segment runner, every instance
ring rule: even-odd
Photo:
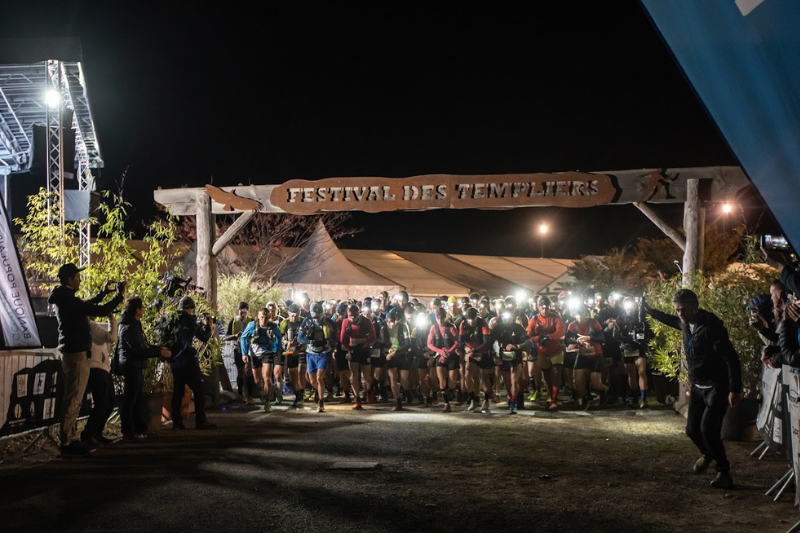
[[[325,376],[331,361],[331,353],[335,343],[333,323],[324,315],[323,304],[316,302],[310,306],[310,317],[305,319],[299,329],[298,341],[307,346],[306,355],[308,370],[308,376],[313,388],[317,391],[318,405],[318,413],[324,412],[325,383]]]
[[[351,403],[352,400],[350,390],[351,390],[349,362],[347,358],[347,352],[342,346],[340,341],[341,337],[341,328],[343,323],[347,316],[347,304],[341,301],[336,307],[336,316],[333,322],[335,330],[336,346],[334,353],[334,360],[339,382],[339,395],[343,396],[346,403]]]
[[[531,341],[524,327],[517,322],[512,311],[508,310],[502,312],[501,321],[492,329],[492,341],[496,342],[499,350],[498,357],[504,385],[508,395],[508,405],[510,414],[517,414],[517,395],[522,392],[520,388],[520,380],[522,373],[522,364],[523,350],[530,349]]]
[[[547,410],[554,410],[558,408],[557,401],[558,393],[561,386],[561,376],[564,363],[564,359],[562,342],[565,334],[565,329],[563,321],[557,312],[551,311],[551,300],[547,297],[542,295],[537,302],[538,312],[530,319],[527,331],[531,340],[536,346],[533,352],[538,354],[538,358],[534,363],[531,375],[543,374],[548,397]]]
[[[396,412],[403,410],[400,385],[402,385],[407,401],[411,403],[411,396],[409,378],[412,361],[410,350],[411,342],[410,334],[402,312],[393,307],[387,313],[386,321],[383,327],[385,332],[384,337],[388,338],[388,347],[386,355],[388,373],[392,391],[396,404],[392,410]]]
[[[588,410],[592,403],[589,387],[601,395],[601,403],[604,392],[602,380],[602,368],[603,362],[601,342],[604,338],[602,328],[598,321],[590,317],[588,308],[581,304],[574,308],[575,321],[569,324],[564,341],[568,352],[576,352],[576,360],[574,374],[575,385],[578,396],[578,404],[581,409]]]
[[[288,370],[291,385],[295,398],[292,404],[292,408],[302,408],[304,399],[304,392],[307,384],[306,361],[306,345],[299,342],[299,329],[302,323],[300,306],[293,303],[287,309],[288,317],[282,321],[280,328],[283,338],[283,352],[285,356],[285,363]]]
[[[468,411],[474,411],[478,406],[478,396],[483,389],[484,397],[480,412],[488,412],[491,395],[491,375],[494,367],[494,363],[489,353],[491,342],[491,333],[487,323],[480,317],[477,308],[468,308],[465,313],[465,318],[461,323],[459,329],[459,343],[462,348],[466,364],[465,381],[468,387],[469,402]]]
[[[348,308],[348,316],[343,322],[340,334],[340,341],[342,346],[348,353],[348,357],[351,374],[351,381],[355,402],[353,408],[359,410],[363,409],[361,395],[361,380],[362,374],[366,390],[370,390],[372,384],[371,365],[371,347],[376,340],[376,336],[372,322],[361,314],[358,306],[354,304]]]
[[[451,412],[450,400],[452,396],[451,390],[455,388],[461,360],[455,352],[458,346],[458,335],[454,327],[447,319],[447,311],[440,306],[437,310],[437,321],[431,327],[428,337],[427,344],[428,348],[436,354],[436,361],[435,365],[439,386],[442,391],[442,397],[444,404],[443,412]]]
[[[377,304],[370,299],[365,299],[362,309],[362,315],[371,321],[377,337],[371,348],[372,383],[372,387],[367,390],[367,404],[375,404],[379,395],[382,402],[388,401],[388,388],[386,383],[387,377],[386,369],[387,365],[386,352],[387,354],[389,339],[385,335],[384,327],[385,323],[384,319],[376,312]]]
[[[267,308],[263,308],[258,311],[257,319],[249,323],[242,334],[240,342],[243,355],[251,364],[253,371],[253,376],[257,383],[262,385],[264,393],[264,412],[271,412],[269,400],[272,389],[273,367],[275,354],[279,352],[282,336],[279,327],[270,318],[270,314]]]
[[[628,297],[624,299],[623,305],[624,313],[617,318],[614,334],[616,339],[620,342],[628,378],[628,387],[632,397],[626,398],[625,403],[632,406],[638,405],[640,409],[647,408],[646,393],[648,387],[647,378],[647,366],[646,351],[651,332],[648,324],[639,314],[639,307],[633,298]]]

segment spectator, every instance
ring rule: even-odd
[[[148,344],[140,321],[145,311],[142,299],[138,297],[133,297],[128,299],[120,319],[119,332],[119,359],[124,381],[123,405],[120,414],[122,431],[124,440],[131,441],[146,438],[147,424],[141,413],[141,406],[143,382],[143,371],[147,364],[147,359],[158,357],[168,357],[172,354],[168,348]]]
[[[94,405],[81,435],[81,441],[92,445],[109,444],[114,441],[103,436],[104,427],[113,410],[114,404],[114,383],[110,372],[111,368],[111,361],[109,346],[117,341],[117,321],[113,314],[108,314],[109,326],[108,330],[93,320],[90,320],[92,339],[91,357],[89,361],[90,371],[87,387],[91,393]]]
[[[81,282],[80,272],[85,269],[76,267],[73,263],[66,263],[57,271],[60,285],[54,288],[48,297],[48,302],[55,306],[59,335],[59,349],[61,353],[64,384],[59,420],[60,428],[61,454],[68,456],[76,456],[85,455],[95,450],[94,445],[80,441],[77,429],[77,418],[89,378],[90,372],[89,359],[91,355],[92,339],[89,317],[106,316],[122,301],[125,283],[107,283],[105,289],[89,300],[84,301],[77,297]],[[103,305],[99,305],[107,296],[116,291],[115,296]]]
[[[678,317],[651,308],[643,301],[644,310],[655,319],[669,326],[682,331],[691,389],[688,410],[686,432],[702,454],[693,466],[693,471],[698,474],[704,472],[712,461],[716,462],[717,475],[711,483],[712,487],[728,489],[733,486],[729,463],[721,437],[722,422],[728,406],[735,408],[739,404],[742,385],[740,360],[731,343],[723,322],[713,314],[700,308],[696,294],[687,288],[677,291],[673,299],[673,305]]]
[[[238,303],[237,316],[229,321],[224,339],[227,341],[233,341],[234,361],[237,371],[237,392],[239,401],[245,402],[249,405],[255,404],[254,403],[249,385],[251,380],[243,358],[240,342],[241,335],[245,328],[253,320],[249,313],[249,304],[243,301]]]

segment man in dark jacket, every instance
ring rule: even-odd
[[[644,310],[656,320],[683,332],[683,341],[691,387],[686,429],[687,434],[703,455],[694,463],[693,471],[699,474],[707,469],[713,459],[716,463],[717,475],[711,483],[712,487],[727,489],[733,486],[729,463],[721,437],[722,422],[728,406],[735,408],[739,404],[742,385],[740,360],[731,343],[723,322],[713,314],[701,309],[696,294],[687,288],[676,292],[672,302],[678,317],[651,308],[643,301]]]
[[[206,317],[202,323],[198,322],[195,313],[195,304],[191,297],[183,296],[179,302],[180,311],[176,322],[170,325],[174,343],[170,347],[172,354],[170,361],[174,384],[171,404],[173,424],[173,429],[185,429],[181,415],[181,404],[187,384],[193,392],[195,409],[195,421],[197,429],[212,429],[217,426],[206,421],[205,406],[202,377],[197,356],[197,351],[194,346],[194,339],[198,338],[202,342],[207,342],[211,336],[212,317]]]
[[[90,374],[89,359],[91,355],[92,341],[91,329],[89,318],[108,315],[123,301],[125,282],[107,284],[105,289],[89,300],[83,302],[76,294],[80,287],[81,281],[80,272],[85,269],[68,262],[59,269],[58,274],[60,285],[54,288],[47,301],[55,306],[59,333],[59,349],[62,355],[62,364],[64,384],[59,418],[60,428],[61,453],[65,455],[85,455],[94,450],[94,446],[80,441],[77,429],[77,419]],[[115,296],[105,304],[99,305],[108,295],[116,291]]]

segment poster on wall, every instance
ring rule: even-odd
[[[56,350],[48,351],[43,350],[29,351],[17,350],[0,354],[0,376],[4,380],[0,385],[0,391],[4,391],[4,395],[0,399],[0,437],[21,433],[58,424],[63,388],[63,376],[60,355]],[[89,415],[92,403],[91,395],[87,395],[83,401],[79,416]]]

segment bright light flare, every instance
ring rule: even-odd
[[[549,227],[547,224],[543,223],[538,226],[538,232],[542,235],[546,235],[549,231]]]
[[[722,206],[722,212],[727,215],[727,214],[731,213],[733,208],[731,204],[727,202],[725,202]]]
[[[60,106],[61,102],[61,96],[59,92],[53,89],[47,91],[45,96],[45,100],[48,106],[52,108],[56,108]]]

